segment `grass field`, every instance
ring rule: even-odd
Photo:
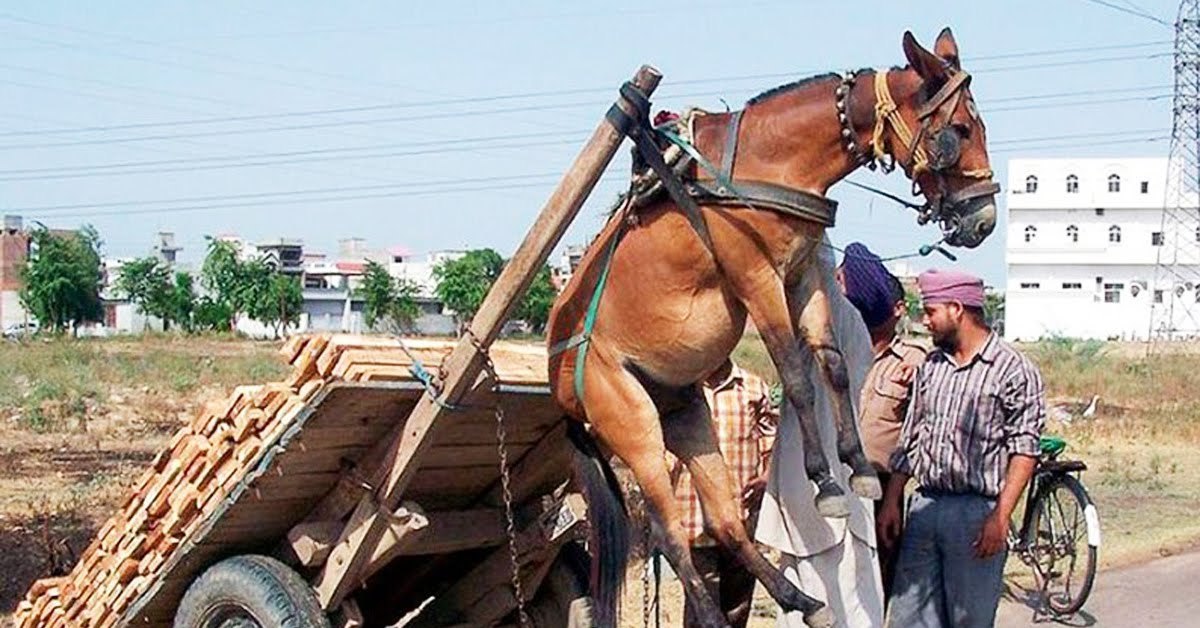
[[[278,380],[287,370],[274,351],[278,345],[224,337],[188,338],[167,335],[133,339],[62,340],[0,343],[0,625],[34,578],[68,569],[102,520],[108,516],[137,473],[163,445],[170,433],[207,401],[225,396],[232,386]],[[1100,558],[1103,566],[1139,561],[1193,547],[1200,538],[1200,397],[1195,382],[1200,380],[1200,351],[1178,350],[1148,360],[1140,347],[1058,340],[1022,347],[1042,366],[1055,416],[1075,415],[1068,423],[1051,418],[1046,431],[1065,436],[1071,444],[1068,454],[1085,460],[1091,469],[1082,476],[1098,505],[1106,539]],[[740,363],[774,381],[774,373],[760,340],[747,336],[734,355]],[[635,577],[627,589],[626,625],[640,625],[641,588]],[[664,610],[677,621],[681,598],[677,588],[664,587]],[[761,600],[753,625],[767,626],[774,606]],[[1077,415],[1098,394],[1097,412],[1088,420]]]

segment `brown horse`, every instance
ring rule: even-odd
[[[800,415],[808,476],[818,486],[817,507],[826,516],[844,516],[848,506],[820,446],[807,372],[815,359],[838,400],[838,458],[852,469],[851,488],[860,495],[877,496],[880,485],[862,452],[850,403],[847,374],[829,325],[829,305],[813,262],[826,225],[791,213],[734,204],[703,203],[701,212],[710,236],[704,238],[669,198],[640,210],[635,218],[618,214],[605,228],[552,310],[549,324],[550,374],[556,400],[573,419],[573,440],[588,457],[580,472],[589,498],[596,564],[593,582],[597,617],[601,625],[613,625],[627,551],[626,517],[613,474],[592,437],[627,464],[661,525],[660,547],[681,579],[690,605],[706,627],[726,625],[691,561],[664,454],[668,450],[688,466],[703,507],[707,530],[757,577],[785,611],[801,610],[810,626],[831,621],[823,604],[799,591],[755,549],[740,518],[740,508],[718,448],[708,408],[695,383],[725,360],[741,337],[749,313],[777,368],[786,397]],[[899,164],[927,201],[922,219],[939,221],[948,244],[975,247],[994,229],[995,203],[983,124],[974,106],[953,35],[946,28],[930,53],[905,32],[902,45],[909,64],[906,68],[816,77],[771,90],[749,101],[743,112],[699,116],[694,127],[695,147],[710,160],[729,164],[734,187],[750,189],[758,181],[797,190],[819,200],[829,187],[863,165],[887,159]],[[602,291],[595,290],[603,275],[609,277]],[[592,309],[595,326],[584,324]]]

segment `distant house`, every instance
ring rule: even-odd
[[[5,215],[0,230],[0,329],[6,329],[14,325],[27,322],[29,317],[20,301],[20,291],[23,285],[22,274],[29,256],[30,244],[29,234],[23,229],[23,219],[19,216]]]

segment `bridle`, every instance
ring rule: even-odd
[[[874,73],[874,125],[869,150],[861,150],[855,141],[856,134],[851,121],[849,98],[856,79],[855,72],[845,72],[836,93],[835,103],[846,149],[858,163],[890,172],[895,168],[896,158],[888,146],[886,131],[889,126],[910,156],[906,168],[913,183],[913,196],[923,195],[927,203],[919,209],[918,222],[922,224],[935,220],[941,223],[943,232],[948,235],[957,229],[961,218],[958,210],[974,199],[999,193],[999,185],[992,181],[993,173],[990,168],[967,170],[958,169],[961,153],[962,134],[950,121],[972,77],[967,72],[948,68],[950,77],[933,96],[921,105],[916,114],[920,125],[915,135],[900,114],[887,83],[887,71]],[[950,192],[946,183],[951,175],[976,180],[962,189]],[[928,172],[935,181],[937,190],[922,190],[917,177]],[[973,119],[980,119],[973,105],[968,100],[968,108]]]

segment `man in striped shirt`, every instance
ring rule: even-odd
[[[768,386],[763,380],[728,360],[701,383],[710,411],[720,450],[734,483],[735,493],[742,499],[742,514],[748,530],[753,530],[766,481],[767,468],[778,423],[778,413],[771,403]],[[688,471],[682,463],[672,457],[672,475],[676,498],[684,514],[683,524],[691,542],[692,560],[706,583],[710,596],[717,601],[732,628],[744,628],[749,618],[755,579],[735,558],[717,545],[705,532],[702,510]],[[695,625],[685,609],[685,626]]]
[[[901,503],[908,478],[915,478],[917,485],[902,538],[892,601],[888,610],[887,625],[967,628],[992,626],[1001,592],[1007,530],[1013,510],[1035,467],[1045,414],[1044,387],[1037,367],[992,332],[983,317],[983,281],[965,273],[929,271],[918,277],[924,308],[924,322],[936,347],[916,374],[911,402],[891,464],[893,472],[877,524],[883,543],[894,543],[899,531]]]

